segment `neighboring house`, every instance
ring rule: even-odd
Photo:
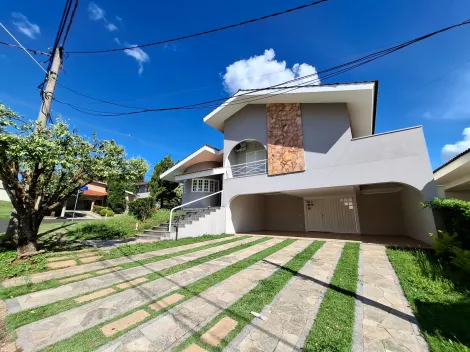
[[[6,201],[10,202],[10,199],[4,188],[2,181],[0,181],[0,201]]]
[[[440,196],[449,198],[453,198],[468,201],[470,201],[470,149],[467,149],[439,167],[434,172],[434,178],[441,191]]]
[[[136,189],[136,198],[146,198],[150,196],[149,184],[150,183],[146,182],[135,183]]]
[[[107,200],[107,184],[102,182],[95,181],[87,184],[88,190],[83,191],[79,194],[76,210],[87,211],[91,211],[94,205],[106,206]],[[76,200],[76,196],[71,196],[73,197],[68,198],[66,203],[62,209],[61,216],[64,216],[65,210],[74,210]]]
[[[279,232],[290,231],[306,231],[384,235],[406,235],[430,243],[429,232],[436,232],[433,215],[429,209],[423,209],[420,202],[436,197],[436,189],[422,127],[416,127],[375,134],[378,82],[363,82],[357,83],[303,86],[283,92],[275,89],[240,91],[204,118],[204,122],[224,134],[224,147],[221,151],[207,144],[161,175],[162,179],[184,183],[183,204],[222,190],[222,193],[187,205],[187,207],[221,207],[210,214],[204,228],[197,228],[197,222],[184,227],[180,237],[208,233],[209,224],[219,232],[240,233],[263,231]]]

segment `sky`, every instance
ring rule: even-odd
[[[260,88],[337,65],[467,19],[470,15],[470,3],[466,0],[383,0],[330,0],[325,3],[303,10],[225,31],[163,45],[112,53],[66,55],[59,80],[61,84],[94,98],[147,108],[179,106],[226,97],[240,88]],[[376,133],[384,132],[419,125],[423,125],[432,167],[436,167],[470,146],[470,24],[439,35],[332,79],[321,80],[322,83],[379,80]],[[310,0],[166,1],[144,1],[140,2],[104,0],[90,1],[82,0],[65,46],[65,51],[79,51],[109,49],[168,39],[235,23],[307,3]],[[183,159],[206,143],[221,149],[224,135],[201,121],[211,109],[149,113],[118,117],[99,117],[86,115],[54,102],[53,118],[60,116],[83,135],[91,136],[95,130],[101,139],[112,139],[124,146],[130,157],[142,156],[150,163],[149,177],[154,164],[170,153],[175,160]],[[20,49],[0,46],[0,101],[26,118],[37,119],[40,103],[38,86],[44,79],[44,72]],[[53,45],[65,1],[51,0],[46,5],[36,1],[12,1],[3,3],[0,20],[25,47],[46,51]],[[58,87],[55,98],[85,108],[112,112],[131,111],[124,108],[98,103]],[[14,42],[0,27],[0,42]],[[47,59],[43,55],[33,55],[41,63]]]

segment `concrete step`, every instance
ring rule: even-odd
[[[164,230],[160,230],[162,231],[156,230],[146,230],[145,229],[144,234],[149,235],[159,236],[163,236],[170,233],[169,231],[168,233],[168,229]]]
[[[168,231],[168,225],[165,226],[161,225],[160,226],[156,226],[152,227],[152,229],[150,230],[157,231]],[[173,230],[176,230],[176,226],[174,225],[172,226]]]

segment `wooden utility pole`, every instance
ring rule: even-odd
[[[42,102],[37,121],[41,127],[46,127],[47,120],[50,113],[52,101],[58,77],[59,70],[62,64],[62,56],[63,52],[62,47],[57,47],[53,54],[52,63],[50,70],[47,74],[46,78],[45,87],[42,92]]]

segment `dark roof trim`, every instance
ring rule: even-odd
[[[456,160],[470,152],[470,148],[469,148],[448,161],[434,170],[433,173],[435,173],[446,166],[450,164]]]
[[[374,104],[373,113],[372,130],[372,134],[375,134],[376,123],[377,109],[378,94],[379,82],[378,80],[374,81],[373,81],[375,86],[374,95],[374,99],[373,106]]]

